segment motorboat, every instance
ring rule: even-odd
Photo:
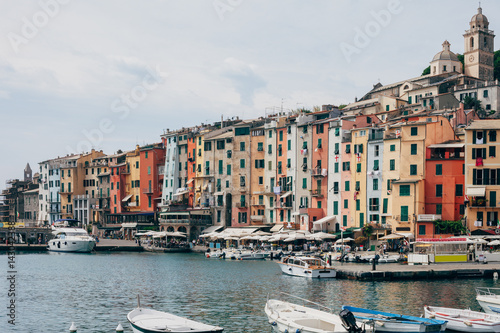
[[[459,309],[440,307],[424,306],[425,317],[433,319],[446,320],[447,324],[446,328],[451,330],[465,332],[500,332],[500,315],[473,311],[469,309]]]
[[[345,326],[342,318],[334,313],[332,309],[328,308],[316,303],[297,297],[283,293],[280,294],[292,297],[302,304],[307,304],[307,306],[294,303],[278,299],[267,299],[265,307],[265,312],[272,327],[274,331],[282,333],[287,332],[316,333],[351,332],[368,332],[361,328],[357,330],[350,330],[349,327]]]
[[[319,258],[313,257],[304,257],[288,256],[283,258],[283,260],[278,263],[283,273],[290,275],[297,276],[315,278],[335,278],[337,273],[335,269],[329,265],[323,260]]]
[[[353,313],[356,320],[372,324],[375,332],[387,332],[410,333],[424,332],[429,333],[445,332],[447,322],[443,320],[417,317],[391,313],[372,310],[347,306],[343,306],[342,309],[348,310]]]
[[[138,307],[128,313],[127,318],[134,333],[160,333],[158,332],[181,333],[189,332],[194,333],[206,333],[223,332],[223,328],[216,326],[205,324],[181,317],[169,313],[141,307],[139,302]]]
[[[88,235],[87,231],[85,229],[77,227],[79,221],[70,219],[63,220],[57,220],[52,227],[52,233],[55,237],[48,241],[48,250],[56,252],[72,252],[87,253],[92,251],[96,245],[96,241],[94,237]]]
[[[264,252],[250,251],[241,251],[241,252],[236,254],[236,259],[239,260],[262,260],[266,258],[266,254]]]
[[[482,308],[486,313],[500,314],[500,288],[476,287],[476,299]]]
[[[379,264],[384,263],[395,263],[400,261],[401,257],[399,254],[395,254],[391,255],[384,254],[379,257],[378,262]],[[372,262],[373,258],[372,260],[369,262]]]

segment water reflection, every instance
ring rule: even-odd
[[[73,321],[77,324],[79,333],[98,332],[113,332],[120,321],[127,332],[131,332],[126,321],[126,315],[136,304],[136,295],[141,294],[141,304],[207,323],[224,327],[226,332],[271,332],[270,328],[263,310],[268,293],[278,290],[311,300],[339,310],[343,304],[421,316],[424,304],[480,310],[475,298],[475,286],[494,286],[493,280],[469,280],[398,282],[362,282],[346,280],[313,280],[282,275],[278,265],[269,261],[234,261],[210,260],[199,254],[164,254],[144,253],[96,254],[88,255],[47,253],[49,254],[26,254],[17,256],[18,272],[18,294],[17,323],[15,329],[8,325],[4,312],[0,312],[0,332],[66,332]],[[6,274],[4,269],[0,287],[6,290]],[[7,304],[6,293],[0,293],[1,304]]]

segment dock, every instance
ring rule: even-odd
[[[93,252],[140,252],[144,251],[143,247],[138,245],[134,241],[113,239],[100,239]],[[47,245],[45,244],[13,244],[15,252],[26,252],[39,253],[48,252]],[[0,253],[7,253],[10,247],[3,243],[0,247]]]
[[[397,263],[391,264],[377,264],[376,270],[372,270],[372,264],[350,264],[336,265],[338,279],[344,279],[364,281],[389,281],[420,280],[457,279],[484,278],[493,278],[495,272],[500,274],[500,262],[498,263],[490,263],[486,264],[480,263],[444,263],[424,265],[415,265],[411,266]]]

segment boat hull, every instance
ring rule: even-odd
[[[328,267],[322,268],[314,269],[288,264],[282,263],[278,263],[283,273],[288,275],[305,277],[312,278],[336,278],[336,271],[332,268],[326,268]]]
[[[490,297],[478,296],[477,295],[477,300],[480,305],[482,308],[486,313],[495,314],[500,314],[500,299],[487,299]]]
[[[48,243],[48,247],[49,251],[58,252],[66,252],[85,253],[89,253],[95,248],[96,242],[95,240],[84,240],[76,239],[78,240],[66,239],[58,239],[54,240],[50,240]]]
[[[451,330],[463,332],[500,332],[500,315],[488,314],[476,311],[455,309],[435,307],[424,307],[425,317],[441,320],[446,320],[447,324],[446,328]]]
[[[336,315],[329,313],[283,301],[272,299],[267,301],[265,308],[265,312],[274,331],[282,333],[286,332],[319,333],[347,332],[342,325],[340,317]]]
[[[374,326],[375,332],[388,333],[424,333],[422,332],[431,333],[435,333],[444,332],[446,328],[446,321],[409,316],[383,312],[347,306],[343,306],[342,308],[351,311],[357,320],[372,324]]]
[[[205,324],[164,312],[139,307],[128,313],[127,318],[134,333],[158,333],[162,332],[177,333],[183,333],[187,332],[196,333],[218,333],[223,332],[223,328]]]

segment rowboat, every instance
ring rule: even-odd
[[[290,275],[297,276],[316,278],[332,278],[336,277],[336,270],[331,267],[323,260],[318,258],[312,257],[304,257],[288,256],[278,263],[283,273]]]
[[[157,333],[161,332],[178,333],[183,333],[187,332],[196,333],[206,333],[223,332],[223,328],[201,323],[165,312],[158,311],[141,307],[139,302],[138,307],[128,313],[127,318],[131,326],[134,333]]]
[[[427,318],[443,320],[447,320],[447,329],[464,332],[500,332],[500,315],[483,313],[466,309],[467,310],[441,307],[424,306],[425,317]]]
[[[476,290],[476,299],[486,313],[499,314],[500,312],[500,288],[477,287]]]
[[[334,314],[333,310],[316,303],[294,296],[283,293],[279,294],[294,298],[296,302],[309,305],[307,306],[298,304],[278,299],[268,299],[265,306],[265,312],[272,327],[273,331],[282,333],[289,332],[314,333],[352,332],[355,332],[343,326],[343,321],[339,315]],[[364,328],[358,328],[357,333],[366,332]]]
[[[423,318],[378,311],[348,306],[343,306],[342,309],[346,309],[352,312],[357,320],[372,324],[376,332],[387,332],[410,333],[418,333],[422,332],[431,333],[443,332],[446,328],[446,321],[434,319]]]

